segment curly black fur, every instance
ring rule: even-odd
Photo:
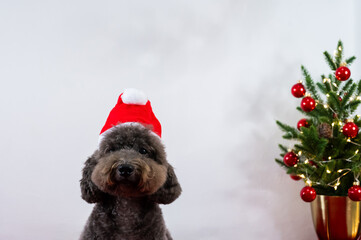
[[[82,240],[172,240],[171,236],[165,225],[159,204],[169,204],[179,197],[181,189],[173,168],[167,161],[164,147],[160,140],[148,129],[138,125],[115,127],[110,133],[106,134],[99,147],[85,163],[82,178],[80,182],[82,198],[89,203],[96,203],[80,238]],[[125,180],[119,175],[117,168],[124,163],[134,167],[134,174]]]

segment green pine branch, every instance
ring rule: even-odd
[[[288,139],[297,139],[299,135],[299,131],[295,128],[288,125],[280,122],[280,121],[277,120],[276,122],[279,127],[285,132],[285,136],[284,134],[283,138]]]
[[[339,40],[337,46],[335,57],[335,63],[338,68],[341,64],[342,59],[343,55],[343,45],[341,40]]]
[[[357,126],[361,126],[361,117],[360,119],[361,116],[360,115],[356,115],[353,120],[354,120],[354,122]]]
[[[293,167],[294,168],[288,168],[287,170],[287,174],[297,174],[297,175],[301,174],[305,175],[307,174],[309,176],[314,174],[315,170],[313,167],[308,164],[302,163],[298,163],[297,168]]]
[[[316,83],[317,86],[321,93],[322,92],[323,94],[327,94],[330,90],[325,86],[328,86],[324,84],[317,82],[319,83]]]
[[[278,145],[280,149],[283,153],[287,153],[288,152],[288,148],[281,144]]]
[[[341,107],[344,109],[346,105],[356,90],[357,86],[357,85],[353,83],[349,89],[347,93],[347,94],[344,95],[344,97],[341,102]]]
[[[275,160],[280,166],[286,168],[290,168],[286,165],[285,165],[283,161],[279,159],[275,159]]]
[[[306,68],[303,66],[301,66],[301,69],[305,79],[306,83],[306,87],[309,91],[310,92],[312,97],[316,100],[319,100],[320,98],[318,94],[316,89],[315,84]]]
[[[357,156],[359,157],[355,160],[354,158],[354,161],[352,165],[351,166],[352,171],[356,173],[361,173],[361,165],[360,156]]]
[[[329,92],[328,95],[329,93],[328,97],[329,95],[328,99],[330,107],[337,112],[340,112],[341,110],[341,101],[339,100],[339,96],[334,92]]]
[[[361,93],[361,79],[360,79],[357,85],[357,95],[360,95]]]
[[[300,108],[302,107],[297,107],[296,109],[303,114],[314,119],[318,119],[318,115],[315,111],[307,112],[304,111]]]
[[[318,156],[322,156],[325,150],[328,143],[328,140],[324,138],[320,138],[316,126],[313,125],[308,128],[304,128],[302,133],[299,137],[301,141],[301,143],[307,152],[313,155]]]
[[[332,56],[326,51],[322,54],[324,54],[325,58],[326,61],[331,69],[331,70],[335,71],[337,69],[337,65],[336,64],[333,60]]]
[[[348,92],[349,90],[349,89],[353,83],[353,80],[351,79],[349,79],[343,87],[340,92],[340,94],[345,93],[343,92]]]
[[[357,109],[360,105],[361,104],[361,100],[355,100],[351,101],[344,107],[346,112],[349,114],[345,115],[345,118],[349,117],[349,115],[353,114]]]
[[[336,79],[335,74],[329,74],[329,78],[331,79],[332,84],[336,84],[337,88],[336,91],[339,87],[343,82]]]
[[[301,151],[305,153],[306,154],[307,153],[307,149],[301,144],[295,144],[294,147],[296,151],[296,152]]]
[[[321,75],[321,79],[324,86],[327,90],[327,92],[331,91],[332,90],[330,85],[331,84],[326,81],[323,80],[327,78],[326,77],[325,75]],[[318,82],[317,84],[319,84]]]
[[[355,59],[356,61],[356,57],[354,56],[353,56],[349,58],[344,61],[349,65],[351,65],[354,61]]]

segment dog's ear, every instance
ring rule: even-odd
[[[91,177],[93,170],[97,163],[97,158],[98,154],[97,150],[92,156],[88,158],[83,169],[82,174],[82,179],[80,180],[81,194],[82,198],[87,202],[90,203],[94,203],[104,201],[108,196],[109,195],[103,192],[92,182]]]
[[[150,196],[150,200],[160,204],[169,204],[171,203],[178,198],[182,191],[181,187],[175,174],[173,167],[169,164],[168,165],[167,177],[166,181],[162,187],[156,192]]]

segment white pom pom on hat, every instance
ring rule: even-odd
[[[128,88],[127,90],[126,88],[121,96],[123,103],[127,104],[144,105],[146,104],[148,100],[146,95],[141,91],[133,88]]]

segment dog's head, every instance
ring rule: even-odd
[[[136,125],[132,126],[125,126],[117,127],[105,136],[100,145],[98,156],[98,162],[93,171],[91,179],[98,188],[103,191],[112,195],[130,197],[136,197],[144,195],[149,195],[155,192],[165,183],[167,175],[167,163],[164,148],[159,138],[154,135],[149,129]]]
[[[81,181],[82,195],[83,199],[89,202],[98,202],[105,198],[107,195],[119,197],[139,197],[155,195],[154,200],[160,203],[169,203],[169,198],[173,200],[179,196],[181,190],[171,165],[167,162],[165,150],[161,140],[148,129],[140,125],[130,124],[132,125],[115,127],[108,133],[103,138],[98,150],[87,161],[83,170],[83,177]]]

